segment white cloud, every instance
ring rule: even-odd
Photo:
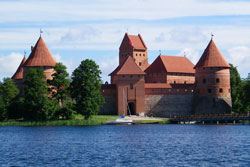
[[[105,83],[106,81],[110,82],[110,77],[108,75],[118,66],[119,62],[119,58],[117,55],[116,57],[111,59],[112,58],[105,59],[96,63],[99,65],[100,69],[102,72],[102,79]]]
[[[6,56],[0,56],[0,79],[4,78],[5,77],[13,77],[11,76],[15,73],[23,58],[23,54],[13,52],[8,55]]]
[[[250,61],[250,48],[245,46],[237,46],[239,47],[235,47],[228,50],[229,58],[229,62],[233,64],[235,66],[237,66],[237,68],[240,74],[242,74],[241,77],[247,77],[247,74],[250,73],[249,63]]]
[[[195,65],[198,61],[200,57],[199,53],[200,52],[191,48],[185,48],[183,49],[182,49],[178,55],[180,56],[184,56],[184,55]]]

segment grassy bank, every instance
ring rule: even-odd
[[[70,120],[60,120],[42,121],[16,121],[12,120],[10,121],[6,121],[0,122],[0,126],[87,126],[100,125],[108,121],[113,120],[118,116],[109,116],[99,115],[91,117],[89,120],[82,119],[84,118],[78,114],[74,119]]]

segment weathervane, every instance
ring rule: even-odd
[[[186,52],[184,52],[184,57],[186,57]]]
[[[41,36],[41,35],[43,32],[41,28],[40,29],[40,38]]]
[[[24,49],[24,57],[26,57],[26,51]]]
[[[213,39],[214,34],[212,32],[211,35],[211,39]]]
[[[159,55],[161,55],[161,50],[159,50]]]

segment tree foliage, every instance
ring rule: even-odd
[[[53,98],[55,98],[61,106],[61,104],[67,97],[68,93],[68,88],[70,84],[70,82],[68,78],[69,75],[66,70],[66,66],[65,66],[61,63],[57,63],[54,67],[55,72],[52,76],[53,78],[52,80],[48,80],[49,88],[51,92]]]
[[[57,102],[54,101],[48,98],[48,94],[46,81],[44,73],[42,68],[32,68],[28,71],[24,85],[24,104],[25,110],[24,115],[23,115],[26,120],[47,120],[52,118],[54,113],[58,108]]]
[[[231,89],[232,105],[232,111],[236,113],[240,113],[242,111],[243,107],[243,83],[238,72],[237,68],[230,64],[231,65],[230,74],[230,81]]]
[[[80,65],[74,70],[72,74],[71,91],[71,95],[74,100],[75,100],[76,104],[76,111],[84,116],[85,120],[92,116],[90,115],[94,115],[98,114],[100,108],[104,102],[104,99],[100,93],[101,85],[101,76],[100,78],[101,70],[100,72],[99,67],[94,61],[87,59],[82,61]]]
[[[13,100],[19,93],[19,91],[15,84],[12,80],[13,79],[8,78],[4,78],[2,83],[0,83],[0,120],[4,120],[8,118],[8,109],[10,105]]]

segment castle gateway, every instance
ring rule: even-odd
[[[111,83],[102,85],[102,93],[106,102],[100,110],[100,114],[137,115],[161,116],[166,117],[177,115],[206,114],[218,114],[231,113],[231,108],[230,71],[230,66],[226,61],[216,46],[212,38],[197,64],[195,66],[188,58],[179,56],[173,56],[159,55],[152,64],[148,64],[148,57],[147,48],[140,34],[136,35],[128,35],[126,32],[119,49],[119,65],[110,75],[111,79]]]

